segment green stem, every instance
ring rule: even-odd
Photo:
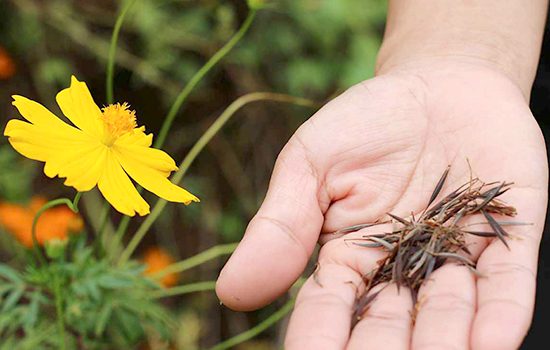
[[[242,38],[251,25],[256,14],[256,10],[251,10],[248,14],[243,24],[234,36],[199,69],[179,94],[170,109],[162,125],[153,147],[157,148],[161,148],[166,138],[170,128],[181,107],[191,92],[202,79],[221,59],[229,53],[232,49]],[[123,217],[117,230],[116,238],[120,239],[114,243],[119,244],[127,228],[130,218],[128,217]]]
[[[120,250],[120,245],[122,244],[122,240],[125,233],[129,225],[131,217],[127,216],[123,216],[116,231],[113,243],[113,247],[112,252],[114,253],[118,250]],[[138,190],[141,194],[142,189],[140,186]]]
[[[147,298],[155,299],[186,294],[202,291],[210,291],[215,289],[216,281],[207,281],[205,282],[200,282],[184,285],[179,286],[171,288],[150,293]]]
[[[82,193],[78,191],[73,201],[67,198],[62,198],[50,201],[40,208],[35,215],[33,220],[31,232],[32,234],[33,244],[36,251],[41,264],[46,266],[46,261],[45,257],[40,249],[37,238],[36,233],[36,228],[38,220],[42,213],[51,208],[59,205],[66,204],[73,212],[78,213],[78,203]]]
[[[192,163],[207,144],[216,134],[230,119],[237,111],[245,105],[252,102],[266,100],[289,103],[306,107],[317,107],[318,103],[314,101],[282,94],[263,92],[258,92],[245,95],[239,98],[229,105],[224,111],[199,139],[192,148],[179,165],[179,169],[170,180],[175,184],[179,184]],[[121,255],[119,262],[120,265],[125,264],[162,211],[167,204],[167,200],[159,199],[148,216],[138,229],[126,248]]]
[[[175,273],[179,273],[199,265],[223,255],[227,255],[232,253],[237,247],[238,243],[232,243],[228,244],[224,244],[215,246],[209,249],[191,257],[171,265],[160,271],[156,273],[149,276],[154,279],[159,279],[167,275]]]
[[[94,249],[99,256],[105,252],[103,241],[104,239],[104,235],[108,222],[110,207],[110,205],[106,200],[101,211],[100,218],[100,225],[96,237],[94,244]]]
[[[82,194],[81,192],[77,192],[74,199],[72,203],[68,205],[71,210],[76,213],[78,213],[79,212],[78,205],[80,199]]]
[[[250,10],[243,24],[234,36],[218,51],[211,57],[191,79],[177,97],[164,121],[153,147],[157,148],[161,148],[167,136],[169,130],[179,110],[191,92],[202,79],[216,64],[218,62],[231,51],[234,46],[240,41],[250,26],[256,14],[256,10]]]
[[[118,16],[115,24],[111,38],[108,55],[107,63],[106,86],[106,96],[107,104],[114,104],[114,73],[116,60],[115,59],[119,34],[126,16],[131,7],[132,7],[137,0],[129,0]],[[96,250],[102,250],[103,242],[103,234],[107,224],[108,215],[110,207],[110,203],[106,202],[103,209],[100,226],[96,243]]]
[[[294,306],[296,297],[294,297],[286,303],[282,308],[278,310],[265,320],[259,324],[252,328],[212,347],[208,350],[223,350],[231,348],[245,341],[253,338],[280,320],[292,310]],[[305,277],[300,277],[289,290],[293,290],[301,288],[308,279]]]
[[[59,276],[57,274],[55,277],[55,288],[54,290],[56,306],[58,330],[61,338],[60,345],[60,350],[65,350],[66,346],[66,338],[64,321],[63,308],[63,301],[61,295]]]
[[[107,104],[114,104],[114,91],[113,93],[115,59],[118,37],[124,20],[127,13],[136,1],[137,0],[129,0],[119,15],[115,24],[110,43],[107,65],[106,93]]]
[[[227,340],[218,344],[208,350],[223,350],[232,348],[237,345],[247,340],[251,339],[264,331],[276,323],[289,313],[293,308],[295,303],[295,299],[293,298],[285,304],[282,308],[278,310],[265,320],[254,327]]]

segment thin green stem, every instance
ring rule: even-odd
[[[114,104],[114,74],[116,59],[115,59],[119,34],[126,16],[131,7],[132,7],[137,0],[128,0],[126,4],[118,16],[115,24],[111,38],[109,49],[107,62],[106,87],[106,96],[107,104]],[[103,234],[106,227],[110,208],[110,204],[106,202],[102,211],[100,227],[96,241],[96,251],[102,250],[103,241]]]
[[[56,306],[58,330],[60,335],[60,350],[66,350],[66,334],[64,322],[63,301],[61,295],[60,282],[59,277],[57,274],[55,277],[55,286],[54,290]]]
[[[249,28],[256,14],[256,10],[251,10],[248,14],[243,24],[234,36],[199,69],[179,94],[174,102],[165,118],[158,136],[155,141],[153,147],[157,148],[161,148],[166,138],[170,128],[178,112],[192,91],[207,73],[224,57],[229,53],[232,49],[243,37]],[[118,227],[116,237],[120,239],[119,241],[115,241],[115,244],[119,244],[127,228],[130,218],[128,217],[123,217]]]
[[[230,40],[206,62],[206,63],[191,79],[177,97],[163,122],[163,124],[153,147],[157,148],[161,148],[167,136],[169,130],[179,110],[191,92],[202,79],[223,57],[227,55],[242,38],[251,25],[256,14],[256,10],[250,10],[243,24],[240,28]]]
[[[38,6],[35,1],[23,0],[14,0],[13,3],[19,7],[24,13],[35,14],[42,14],[44,22],[65,35],[76,44],[87,50],[91,54],[104,61],[108,60],[110,46],[109,42],[91,32],[86,24],[71,18],[72,13],[64,10],[57,6]],[[165,74],[157,67],[127,51],[119,47],[117,50],[117,64],[131,71],[145,82],[161,90],[170,96],[176,96],[181,89],[181,84]]]
[[[113,251],[116,251],[116,249],[119,249],[122,242],[123,237],[129,225],[130,221],[131,218],[128,216],[124,216],[121,220],[115,234],[113,245]],[[141,194],[142,187],[138,188]]]
[[[76,213],[78,213],[79,212],[78,205],[80,199],[82,194],[81,192],[77,192],[74,199],[71,204],[68,205],[71,210]]]
[[[36,231],[36,227],[40,216],[47,210],[51,208],[59,205],[66,204],[73,212],[78,213],[78,203],[82,194],[78,191],[73,201],[67,198],[62,198],[50,201],[40,208],[35,215],[33,220],[31,232],[33,241],[33,244],[38,256],[39,260],[42,265],[46,265],[46,261],[45,257],[40,249],[37,238]]]
[[[179,184],[190,166],[207,144],[216,134],[230,119],[237,111],[245,105],[252,102],[264,100],[282,102],[293,104],[306,107],[316,107],[320,104],[314,101],[282,94],[263,92],[257,92],[245,95],[239,98],[229,105],[224,111],[199,139],[192,148],[179,165],[179,169],[170,180],[174,183]],[[148,216],[138,229],[126,248],[121,255],[119,262],[120,265],[126,263],[143,238],[160,214],[168,202],[162,199],[159,199]]]
[[[216,281],[207,281],[205,282],[200,282],[184,285],[179,286],[171,288],[150,293],[147,298],[155,299],[186,294],[203,291],[210,291],[215,289]]]
[[[125,6],[119,15],[115,24],[111,38],[108,56],[107,67],[106,90],[106,96],[107,104],[111,104],[114,103],[114,76],[115,58],[117,46],[118,37],[124,20],[127,13],[136,1],[137,0],[128,0]]]
[[[296,297],[292,297],[281,309],[278,310],[265,320],[259,324],[252,328],[212,347],[208,350],[223,350],[231,348],[258,335],[276,323],[288,314],[294,307]],[[308,278],[304,277],[300,277],[290,289],[293,290],[301,288]]]
[[[216,258],[220,256],[227,255],[231,254],[237,248],[238,243],[232,243],[228,244],[224,244],[215,246],[209,249],[182,261],[175,263],[156,273],[149,276],[154,279],[159,279],[167,275],[175,273],[179,273],[199,265]]]
[[[223,350],[232,348],[237,345],[245,341],[253,338],[267,329],[276,323],[288,314],[293,308],[295,303],[295,299],[294,298],[289,301],[280,309],[275,312],[265,320],[254,327],[212,347],[208,350]]]
[[[98,255],[104,253],[104,247],[103,243],[104,238],[104,234],[108,223],[109,213],[111,206],[106,200],[101,211],[100,218],[100,225],[96,237],[94,244],[94,249]]]

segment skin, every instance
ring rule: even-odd
[[[218,296],[228,307],[238,310],[252,310],[268,304],[286,291],[302,273],[316,245],[320,242],[318,283],[311,278],[301,288],[286,335],[285,349],[517,349],[530,326],[534,306],[537,260],[547,203],[548,168],[544,141],[540,130],[528,107],[528,98],[537,64],[546,7],[545,1],[535,0],[527,7],[523,1],[473,3],[469,1],[428,0],[424,1],[401,0],[390,2],[387,30],[379,57],[377,77],[353,87],[326,105],[297,130],[278,157],[265,201],[249,225],[239,246],[221,273],[217,285]],[[468,160],[475,174],[483,181],[513,181],[516,185],[501,198],[519,211],[514,220],[533,224],[510,227],[510,251],[498,240],[468,238],[479,271],[487,277],[475,278],[466,267],[450,263],[437,270],[421,288],[419,305],[412,306],[410,294],[405,288],[398,293],[393,284],[384,289],[352,331],[351,314],[355,299],[365,288],[363,278],[386,253],[381,249],[368,249],[351,245],[343,240],[371,233],[387,232],[391,227],[378,226],[340,237],[330,234],[340,228],[385,218],[387,211],[403,217],[422,212],[446,165],[453,166],[441,194],[445,195],[470,179]],[[414,325],[410,317],[414,306],[418,312]],[[474,217],[470,221],[484,221]]]

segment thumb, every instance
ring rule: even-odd
[[[310,159],[311,154],[299,137],[299,129],[283,149],[277,159],[266,197],[261,207],[248,226],[242,241],[221,272],[216,285],[217,295],[224,304],[235,310],[250,310],[260,308],[271,302],[290,288],[302,273],[315,247],[323,222],[323,211],[320,205],[319,198],[321,179],[318,178],[316,170]]]

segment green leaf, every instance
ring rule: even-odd
[[[9,310],[16,305],[21,298],[24,292],[24,288],[17,288],[6,298],[3,303],[1,311],[0,309],[0,314],[1,314]]]
[[[87,295],[87,290],[82,283],[73,283],[71,286],[71,288],[77,296],[82,296],[80,297]]]
[[[141,263],[138,264],[130,263],[125,268],[124,273],[130,276],[135,277],[141,277],[146,269],[147,267],[145,264]]]
[[[117,309],[114,314],[119,321],[121,328],[122,332],[125,336],[125,338],[131,342],[134,342],[140,339],[143,335],[144,331],[138,318],[137,315],[133,314],[122,309]]]
[[[23,284],[24,282],[20,273],[15,270],[12,268],[4,264],[0,264],[0,276],[17,284]]]
[[[101,275],[97,280],[98,285],[104,288],[113,289],[117,289],[133,287],[135,285],[133,282],[126,279],[119,278],[113,275]]]
[[[70,242],[73,243],[73,247],[72,252],[73,260],[78,263],[81,263],[87,260],[93,252],[92,248],[86,246],[86,234],[81,234],[79,235],[74,235],[70,236]]]
[[[112,314],[113,308],[111,303],[106,303],[102,308],[97,318],[97,321],[95,327],[95,335],[98,337],[102,335]]]
[[[28,310],[23,320],[23,326],[26,332],[33,328],[37,321],[38,317],[40,302],[42,299],[41,291],[37,289],[32,293]]]
[[[94,299],[95,300],[100,300],[101,298],[101,292],[97,285],[95,281],[91,280],[88,280],[82,283],[82,284],[90,298]]]

